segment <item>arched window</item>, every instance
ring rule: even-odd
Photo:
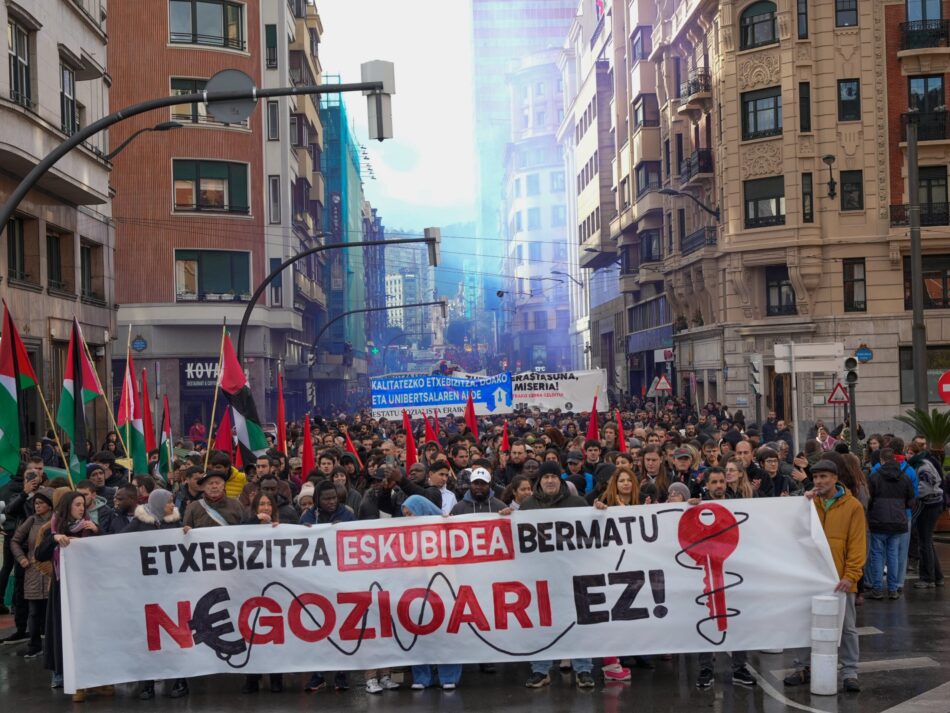
[[[776,31],[776,3],[769,1],[760,1],[752,4],[743,11],[740,17],[740,26],[741,32],[740,49],[744,50],[778,42]]]

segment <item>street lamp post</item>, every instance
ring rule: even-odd
[[[104,160],[111,162],[121,151],[137,137],[143,133],[154,132],[162,132],[174,129],[182,128],[183,124],[177,121],[164,121],[153,126],[140,129],[134,132],[112,151],[104,156]]]
[[[718,207],[713,208],[703,203],[690,193],[671,188],[663,188],[658,191],[659,194],[675,197],[684,197],[688,198],[706,212],[714,217],[718,223],[720,220],[720,211]]]
[[[383,373],[386,373],[387,369],[387,356],[389,348],[398,340],[411,336],[436,336],[435,332],[414,332],[406,333],[404,332],[396,336],[385,345],[382,354]]]
[[[583,288],[583,283],[579,280],[573,276],[568,273],[562,271],[556,270],[552,270],[550,274],[566,277],[579,287]]]

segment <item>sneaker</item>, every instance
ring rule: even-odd
[[[366,681],[365,688],[366,692],[372,694],[381,694],[384,690],[376,678],[372,678]]]
[[[901,592],[902,591],[898,590],[897,591],[893,591],[888,593],[888,598],[891,600],[896,600],[900,598],[901,596]]]
[[[327,684],[323,676],[317,672],[311,675],[304,689],[305,692],[317,692],[327,688]]]
[[[857,678],[846,678],[843,682],[843,687],[846,692],[851,692],[855,693],[861,691]]]
[[[576,679],[577,688],[586,689],[594,688],[596,684],[590,672],[577,672]]]
[[[342,672],[337,672],[334,677],[334,689],[339,692],[349,690],[348,678],[346,674]]]
[[[532,673],[526,682],[524,687],[533,688],[540,688],[550,684],[550,679],[547,673]]]
[[[19,644],[26,641],[29,641],[29,635],[25,632],[17,631],[1,639],[0,640],[0,644],[5,645],[12,645]]]
[[[942,577],[941,579],[935,581],[934,583],[935,587],[943,587],[945,583],[945,581]]]
[[[807,684],[810,683],[810,666],[805,666],[804,668],[795,671],[784,678],[783,681],[784,685],[789,687]]]
[[[712,669],[704,668],[700,672],[696,682],[696,688],[702,690],[708,690],[713,686],[714,676]]]
[[[55,673],[52,676],[51,685],[51,689],[56,689],[63,688],[64,684],[63,676]]]
[[[379,685],[385,690],[396,690],[400,688],[400,684],[393,681],[390,676],[386,675],[379,679]]]
[[[453,683],[446,683],[442,684],[442,690],[445,691],[453,691],[457,688],[457,684]]]
[[[484,664],[479,664],[479,669],[481,673],[490,674],[495,674],[497,670],[494,663],[488,663]]]
[[[932,582],[927,582],[922,580],[917,582],[913,585],[915,589],[922,589],[935,588],[936,585]]]
[[[27,649],[18,653],[18,656],[22,657],[26,659],[31,659],[40,656],[43,652],[42,648],[28,648]]]
[[[411,690],[413,690],[420,691],[425,689],[426,688],[425,684],[419,683],[413,683],[411,686]]]
[[[572,659],[564,659],[559,662],[559,670],[563,672],[568,672],[572,670]]]
[[[167,695],[171,698],[176,699],[189,695],[189,687],[186,679],[176,679],[171,690]]]
[[[884,600],[885,596],[884,592],[880,590],[872,590],[867,596],[868,599],[875,600]]]
[[[605,681],[612,682],[619,682],[630,681],[632,677],[630,669],[622,666],[619,664],[614,664],[607,667],[602,668],[602,671]]]
[[[749,687],[756,687],[757,682],[745,665],[741,667],[733,670],[732,679],[733,684]]]

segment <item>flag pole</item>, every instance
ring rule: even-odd
[[[130,375],[133,381],[132,388],[138,389],[134,382],[136,376],[130,372],[130,366],[131,334],[132,327],[130,322],[128,331],[127,342],[126,363],[125,374]],[[131,434],[130,430],[134,416],[134,402],[135,396],[133,391],[130,395],[134,401],[130,410],[128,404],[126,407],[129,412],[126,424],[126,432],[125,443],[131,443]],[[125,458],[133,460],[133,454],[126,449]],[[135,470],[133,461],[133,466],[130,470],[130,475]]]
[[[171,420],[171,416],[169,410],[166,406],[167,402],[167,395],[164,395],[163,404],[163,420],[167,418],[168,437],[167,441],[168,459],[168,472],[166,475],[166,484],[171,482],[171,475],[174,468],[174,461],[173,457],[174,453]],[[162,436],[164,436],[164,425],[163,423]]]
[[[218,371],[214,393],[211,416],[211,422],[208,431],[208,440],[204,464],[204,470],[207,471],[213,437],[217,399],[219,394],[220,389],[221,375],[223,371],[223,355],[224,341],[226,333],[226,318],[222,326],[221,341],[219,352]]]
[[[121,431],[117,424],[107,391],[103,387],[99,378],[98,373],[94,365],[95,363],[84,338],[82,338],[80,333],[80,341],[83,347],[84,353],[89,362],[92,367],[91,370],[95,378],[98,389],[102,393],[107,411],[109,417],[125,453],[129,453],[126,443],[123,441]],[[80,393],[79,398],[82,398]]]
[[[68,459],[57,432],[57,427],[39,384],[37,384],[36,388],[52,431],[64,465],[71,488],[75,488],[72,478]]]

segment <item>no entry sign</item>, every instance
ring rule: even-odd
[[[950,370],[941,375],[937,383],[938,394],[943,401],[950,404]]]

